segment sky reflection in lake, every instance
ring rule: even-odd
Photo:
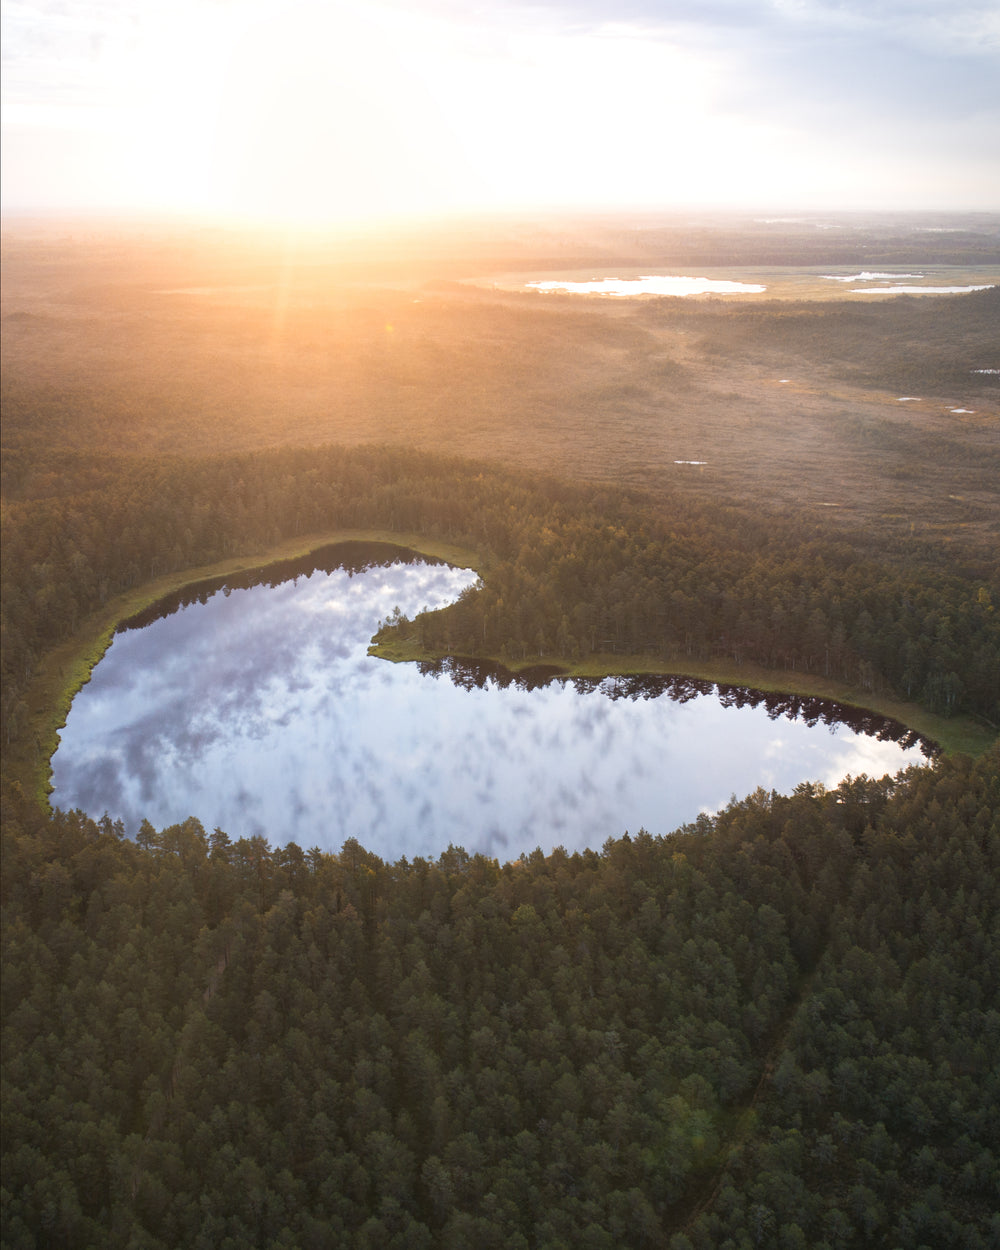
[[[526,282],[527,289],[548,292],[606,295],[620,297],[629,297],[642,295],[675,296],[681,297],[704,294],[758,294],[766,291],[766,286],[736,281],[673,275],[647,275],[636,278],[597,278],[585,281],[543,280]]]
[[[920,750],[856,733],[843,725],[808,724],[758,707],[724,706],[719,697],[689,687],[683,702],[645,692],[621,698],[622,684],[554,681],[529,689],[488,676],[469,681],[372,658],[365,653],[377,621],[398,605],[408,614],[449,602],[476,579],[471,571],[415,562],[351,573],[340,567],[268,586],[223,590],[139,628],[121,632],[74,702],[53,761],[54,805],[122,818],[131,834],[144,816],[158,828],[195,814],[209,830],[217,824],[235,838],[260,833],[272,840],[337,850],[349,836],[387,860],[423,855],[434,858],[451,843],[507,860],[532,849],[598,847],[629,829],[664,833],[759,786],[787,791],[806,778],[833,786],[848,773],[876,775],[925,760]]]

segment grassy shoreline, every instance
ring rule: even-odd
[[[467,548],[423,535],[380,529],[345,529],[299,536],[263,551],[244,554],[161,576],[116,596],[82,621],[75,636],[42,655],[24,698],[28,708],[27,728],[5,753],[5,776],[46,807],[51,789],[51,759],[59,745],[59,732],[64,726],[73,700],[107,650],[119,623],[168,596],[199,582],[232,574],[261,571],[281,561],[301,557],[331,545],[356,542],[383,542],[480,571],[481,559]]]
[[[727,660],[701,661],[679,656],[659,660],[646,655],[595,653],[576,663],[557,656],[535,656],[522,661],[505,660],[496,655],[482,654],[471,658],[497,663],[516,673],[546,664],[568,677],[591,677],[645,675],[680,676],[774,693],[816,697],[867,710],[895,719],[940,746],[946,754],[981,755],[997,741],[997,733],[966,716],[947,718],[934,715],[915,704],[902,701],[889,694],[870,692],[858,686],[799,671],[770,669],[751,663],[737,664]],[[424,650],[414,641],[401,640],[370,646],[368,654],[393,662],[411,662],[444,658],[440,654]]]
[[[483,572],[487,564],[476,551],[424,535],[380,529],[341,530],[300,536],[263,551],[239,555],[210,564],[165,575],[118,595],[82,622],[76,636],[43,655],[26,694],[28,721],[26,731],[6,753],[5,775],[47,807],[51,787],[51,762],[72,702],[108,648],[119,623],[169,595],[198,582],[240,572],[260,571],[280,561],[305,556],[326,546],[354,542],[383,542]],[[725,661],[698,661],[682,656],[654,660],[647,655],[594,654],[575,663],[558,657],[538,657],[516,662],[489,655],[475,657],[500,663],[515,672],[548,662],[568,676],[602,676],[653,674],[678,675],[766,691],[825,698],[890,716],[940,745],[946,753],[983,754],[996,740],[997,734],[967,717],[944,719],[910,703],[816,675]],[[441,659],[443,655],[423,649],[414,641],[395,640],[370,647],[370,655],[395,662]]]

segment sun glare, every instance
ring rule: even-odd
[[[789,148],[789,139],[716,112],[722,66],[696,62],[630,26],[608,25],[567,34],[535,14],[511,22],[465,22],[414,9],[317,3],[208,6],[181,0],[183,10],[150,10],[131,33],[111,40],[88,70],[89,113],[71,118],[80,148],[78,161],[113,200],[133,207],[190,212],[251,222],[311,225],[470,211],[572,206],[657,205],[680,198],[707,201],[764,189],[776,168],[768,152]],[[650,119],[660,119],[650,144]]]
[[[229,53],[214,142],[216,207],[232,215],[301,222],[385,213],[394,215],[431,206],[438,199],[447,144],[429,138],[442,132],[442,121],[412,64],[427,65],[433,49],[420,45],[421,27],[411,32],[407,58],[402,55],[400,32],[377,7],[347,10],[339,8],[297,11],[293,21],[271,12],[243,29]]]
[[[613,205],[627,195],[637,205],[658,205],[678,197],[704,201],[725,200],[734,192],[766,199],[795,144],[793,136],[713,111],[720,83],[711,66],[696,65],[662,41],[642,39],[632,29],[612,26],[567,36],[538,24],[506,27],[490,40],[483,31],[422,14],[369,8],[309,8],[290,20],[267,10],[243,27],[227,49],[213,137],[211,193],[216,210],[234,216],[305,223],[341,219],[530,206]],[[650,146],[649,120],[663,119]]]
[[[55,201],[61,184],[79,206],[178,211],[258,222],[316,224],[484,211],[650,208],[681,204],[803,208],[842,203],[849,189],[858,203],[873,203],[871,188],[913,186],[933,196],[941,167],[909,159],[887,130],[877,145],[859,143],[856,130],[831,128],[820,144],[796,109],[750,108],[747,101],[769,96],[766,66],[753,66],[741,45],[685,44],[635,21],[567,22],[565,12],[544,6],[448,6],[368,0],[363,5],[315,0],[242,0],[226,3],[179,0],[173,5],[152,3],[94,33],[65,10],[29,5],[10,6],[6,23],[22,40],[5,78],[5,200],[14,186],[26,205]]]

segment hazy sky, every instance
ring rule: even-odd
[[[316,220],[477,209],[718,207],[791,209],[855,207],[1000,209],[1000,4],[993,0],[474,0],[3,0],[3,202],[5,207],[160,209]]]

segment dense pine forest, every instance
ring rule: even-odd
[[[828,792],[807,783],[786,797],[761,791],[668,837],[628,836],[583,854],[539,853],[506,865],[450,847],[435,861],[384,863],[351,841],[336,855],[206,833],[196,819],[127,841],[113,824],[6,800],[4,857],[4,1244],[9,1246],[530,1247],[990,1247],[1000,1238],[1000,948],[1000,761],[994,752],[975,763],[960,757],[879,781],[858,778]]]
[[[997,291],[949,302],[689,304],[674,299],[585,310],[440,286],[337,297],[317,313],[314,286],[290,301],[281,344],[260,308],[161,310],[117,253],[71,271],[58,251],[14,256],[14,299],[27,301],[5,317],[2,591],[3,902],[2,1244],[11,1247],[380,1247],[955,1248],[1000,1246],[1000,753],[1000,620],[993,357]],[[450,656],[578,672],[763,673],[773,691],[837,692],[873,709],[889,702],[952,743],[926,767],[781,795],[761,790],[664,837],[638,830],[585,852],[538,851],[506,864],[448,845],[435,860],[382,861],[353,838],[337,853],[202,826],[197,817],[129,839],[116,819],[47,809],[47,763],[66,703],[122,619],[205,576],[235,577],[348,532],[467,552],[481,579],[447,610],[381,622],[373,651],[398,660]],[[791,361],[812,380],[796,394],[739,374]],[[145,274],[180,287],[197,276],[150,251]],[[882,389],[912,383],[939,397],[918,412]],[[963,385],[978,411],[949,417]]]

